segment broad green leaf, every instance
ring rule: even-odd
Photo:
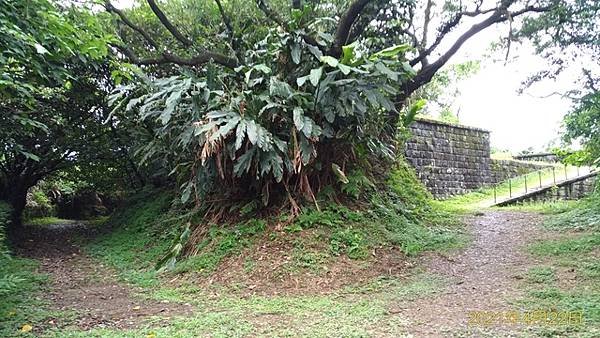
[[[290,85],[277,79],[276,77],[271,77],[271,83],[270,81],[269,91],[270,95],[275,96],[286,99],[291,97],[293,94],[293,90]]]
[[[337,65],[340,70],[344,75],[348,75],[350,73],[352,69],[351,67],[341,63]]]
[[[372,60],[382,57],[388,58],[405,52],[411,49],[410,45],[404,44],[402,45],[398,45],[389,47],[382,50],[372,55],[370,58]]]
[[[297,85],[300,87],[302,87],[309,78],[309,75],[305,75],[307,76],[298,77],[296,80]]]
[[[323,56],[322,58],[321,56],[321,61],[328,64],[329,66],[333,67],[337,67],[339,63],[340,62],[336,59],[330,56]]]
[[[309,78],[310,76],[310,81],[313,86],[317,86],[319,82],[322,75],[323,68],[321,67],[310,70],[310,73]]]
[[[352,43],[353,44],[347,45],[342,47],[343,54],[342,58],[341,63],[347,65],[351,63],[355,56],[354,52],[356,44]]]
[[[296,129],[301,132],[304,126],[304,120],[303,109],[299,107],[295,107],[293,110],[293,119]]]
[[[295,43],[291,45],[291,54],[292,60],[295,64],[299,64],[300,63],[301,53],[301,48],[299,44]]]

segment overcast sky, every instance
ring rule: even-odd
[[[544,80],[526,90],[522,95],[517,94],[521,84],[528,76],[545,67],[545,60],[535,55],[533,47],[526,45],[513,45],[508,63],[504,61],[504,51],[493,53],[490,58],[489,46],[492,41],[502,35],[506,27],[500,26],[472,38],[451,62],[457,63],[469,60],[481,60],[481,69],[476,75],[458,84],[461,94],[456,101],[456,110],[459,110],[459,117],[462,124],[472,125],[490,130],[492,147],[518,152],[531,147],[537,150],[544,150],[549,143],[558,139],[562,118],[572,105],[570,100],[557,95],[540,98],[554,92],[565,92],[573,88],[576,74],[572,71],[562,75],[559,82]]]

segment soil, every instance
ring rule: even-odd
[[[519,284],[529,267],[538,262],[525,251],[525,245],[550,235],[535,226],[541,222],[541,216],[533,213],[487,210],[479,216],[471,216],[465,220],[474,240],[466,249],[451,253],[429,253],[416,260],[416,265],[423,267],[430,274],[444,277],[449,283],[439,292],[413,300],[401,301],[391,305],[388,310],[391,316],[398,316],[406,320],[406,330],[415,337],[447,337],[457,333],[469,336],[481,336],[468,325],[469,311],[518,311],[510,302],[520,296]],[[73,311],[78,329],[104,327],[127,328],[139,326],[143,319],[152,316],[168,317],[190,314],[194,309],[188,304],[163,303],[144,299],[136,295],[142,291],[118,281],[115,272],[85,254],[73,239],[92,236],[81,223],[68,223],[30,232],[20,254],[39,260],[42,272],[49,274],[51,282],[45,296],[56,310]],[[334,292],[344,286],[384,275],[402,276],[410,273],[414,260],[407,260],[399,251],[387,249],[374,250],[366,262],[356,261],[340,256],[328,261],[327,270],[311,273],[300,273],[289,270],[293,247],[291,243],[282,243],[255,248],[246,255],[225,259],[217,274],[200,278],[204,284],[236,284],[243,280],[242,294],[313,294]],[[492,336],[518,336],[519,327],[494,327]],[[72,323],[59,323],[70,320],[57,318],[51,325],[62,326]],[[320,248],[309,248],[318,253]],[[251,268],[244,262],[252,262]]]
[[[330,255],[327,243],[322,240],[319,230],[307,229],[300,233],[296,241],[308,243],[302,250],[296,249],[285,233],[278,240],[270,240],[267,233],[264,238],[257,240],[258,244],[247,249],[240,255],[225,258],[219,265],[219,269],[208,276],[187,276],[187,281],[191,279],[201,287],[208,287],[212,284],[227,285],[236,285],[240,296],[258,295],[262,296],[330,294],[346,287],[363,284],[379,277],[399,277],[408,276],[413,263],[399,249],[389,248],[377,248],[372,250],[367,258],[359,260],[351,259],[346,255]],[[299,252],[310,255],[315,261],[298,261]]]
[[[146,317],[159,316],[166,319],[176,315],[184,315],[193,311],[191,305],[159,302],[144,299],[135,295],[142,291],[118,281],[115,272],[85,254],[75,242],[76,238],[85,238],[92,235],[83,222],[66,222],[49,226],[44,229],[29,227],[19,251],[20,255],[38,260],[41,272],[49,275],[50,284],[42,297],[50,302],[52,309],[67,312],[75,316],[61,316],[48,321],[48,326],[62,327],[66,325],[75,325],[82,330],[104,327],[127,328],[137,327]]]
[[[423,257],[428,273],[444,276],[450,284],[441,292],[409,302],[394,305],[390,312],[398,313],[411,320],[406,329],[416,337],[448,337],[450,332],[460,332],[470,336],[479,331],[492,332],[492,336],[516,336],[524,328],[513,325],[483,327],[476,322],[469,326],[469,316],[480,311],[500,312],[519,311],[514,304],[508,302],[520,297],[519,283],[529,267],[535,264],[535,259],[527,254],[525,246],[533,241],[549,236],[535,226],[541,222],[541,216],[533,213],[502,211],[487,211],[479,216],[472,216],[466,220],[473,237],[471,245],[464,251],[448,255],[432,254]]]

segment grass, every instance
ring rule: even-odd
[[[191,303],[198,310],[191,317],[171,319],[168,326],[161,325],[159,320],[148,323],[141,328],[129,331],[109,330],[94,330],[90,332],[66,331],[54,331],[50,337],[133,337],[153,335],[157,337],[184,337],[209,335],[213,337],[244,337],[248,336],[279,337],[329,337],[333,336],[360,337],[386,334],[396,336],[402,335],[407,322],[401,315],[391,314],[388,309],[401,301],[414,299],[437,291],[444,284],[440,279],[430,275],[418,274],[406,280],[399,280],[390,278],[377,280],[368,285],[351,287],[339,293],[330,295],[262,296],[257,295],[242,297],[231,294],[230,290],[217,287],[210,289],[202,289],[192,286],[184,286],[177,288],[160,288],[151,295],[153,299]]]
[[[25,224],[32,226],[39,227],[43,227],[54,224],[61,224],[68,223],[72,222],[72,220],[62,219],[52,216],[48,216],[50,217],[43,217],[30,219],[25,221]]]
[[[383,246],[400,248],[405,255],[412,256],[428,250],[446,250],[461,247],[467,241],[461,226],[451,214],[436,207],[410,167],[404,163],[400,163],[392,172],[387,182],[389,188],[383,192],[371,190],[362,195],[371,197],[369,204],[355,210],[342,205],[325,200],[320,201],[321,209],[305,208],[299,216],[281,232],[273,229],[276,218],[255,219],[251,218],[237,223],[211,225],[203,237],[195,240],[193,249],[197,255],[178,261],[171,273],[195,272],[207,276],[216,271],[225,258],[239,256],[259,243],[271,245],[272,242],[287,242],[292,244],[290,271],[298,273],[310,272],[315,273],[326,271],[326,265],[332,263],[336,257],[343,255],[355,260],[366,260],[373,250]],[[145,192],[135,197],[105,223],[111,230],[85,246],[91,254],[119,271],[122,280],[141,286],[152,287],[158,284],[157,274],[154,269],[154,264],[177,243],[177,239],[184,227],[182,218],[169,211],[172,195],[167,192]],[[357,181],[364,182],[359,173],[355,173]],[[353,194],[362,194],[360,190],[353,190]]]
[[[91,242],[85,244],[85,249],[94,257],[114,268],[119,272],[120,279],[126,282],[145,287],[155,286],[158,284],[157,273],[154,266],[167,251],[173,239],[181,228],[168,220],[167,211],[172,200],[172,195],[167,192],[147,191],[133,197],[129,201],[125,207],[119,210],[107,220],[105,224],[108,229]]]
[[[544,309],[555,309],[559,311],[582,311],[584,324],[579,326],[575,325],[550,326],[532,329],[531,333],[537,336],[549,337],[560,336],[595,337],[600,336],[600,263],[597,256],[600,251],[600,237],[597,220],[600,214],[598,206],[598,193],[575,204],[571,203],[562,205],[558,208],[550,207],[551,215],[544,225],[556,234],[555,238],[538,241],[529,246],[529,252],[545,263],[543,265],[532,267],[528,272],[523,284],[526,295],[518,303],[529,310]],[[557,213],[552,212],[557,209],[561,211]]]
[[[557,182],[564,180],[564,174],[563,167],[557,166],[554,174],[552,168],[548,168],[513,178],[509,181],[507,180],[496,185],[496,200],[499,201],[506,199],[512,194],[512,196],[525,192],[526,181],[527,183],[528,191],[538,188],[540,179],[543,187],[553,183],[555,175]],[[467,194],[455,196],[438,203],[441,207],[452,212],[465,213],[477,212],[477,211],[490,206],[494,203],[494,187],[481,188]],[[567,174],[569,178],[575,177],[578,171],[577,167],[567,167]],[[529,206],[529,210],[538,211],[533,209],[539,206],[534,203],[529,203],[525,207]],[[579,171],[584,172],[589,169],[584,168]],[[550,208],[550,206],[546,206],[538,208]],[[541,174],[541,178],[538,174]]]

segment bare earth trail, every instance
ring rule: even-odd
[[[145,318],[156,316],[166,318],[177,315],[184,315],[193,311],[189,305],[159,302],[143,299],[134,295],[141,290],[118,281],[115,273],[87,255],[74,242],[74,237],[87,235],[84,224],[70,222],[51,226],[47,229],[31,231],[23,242],[21,255],[38,260],[40,264],[40,271],[49,275],[50,284],[42,297],[49,301],[52,309],[74,313],[74,323],[59,316],[56,320],[52,320],[46,325],[61,327],[67,324],[74,324],[81,330],[104,327],[123,328],[137,327]]]
[[[402,304],[392,311],[399,313],[410,320],[407,330],[416,337],[483,336],[497,337],[518,336],[525,328],[517,326],[487,327],[469,325],[469,311],[486,311],[503,312],[520,310],[509,303],[518,298],[521,293],[518,286],[528,268],[536,260],[526,253],[526,245],[547,235],[536,226],[541,222],[542,216],[533,213],[487,210],[482,215],[469,217],[466,221],[472,236],[472,243],[463,251],[447,256],[439,254],[433,254],[424,258],[427,271],[432,274],[442,276],[449,280],[449,285],[439,293]]]
[[[514,311],[519,310],[509,303],[518,298],[521,293],[519,285],[528,268],[537,262],[526,253],[525,246],[531,242],[549,236],[537,226],[542,220],[541,216],[534,213],[486,210],[482,215],[467,217],[466,222],[473,239],[466,249],[447,255],[436,253],[427,254],[419,260],[429,274],[444,277],[449,283],[439,292],[413,300],[395,303],[390,306],[389,313],[393,316],[399,316],[406,320],[406,332],[415,337],[443,337],[518,336],[523,327],[508,327],[474,328],[467,325],[469,311]],[[58,318],[46,325],[62,327],[66,324],[73,324],[84,330],[102,327],[122,329],[137,327],[146,319],[153,316],[163,317],[166,322],[170,317],[190,315],[194,311],[190,305],[152,301],[136,296],[141,290],[118,281],[114,271],[88,256],[73,242],[73,238],[89,236],[81,225],[71,223],[51,226],[50,229],[33,231],[24,242],[21,254],[39,260],[41,264],[41,271],[50,275],[50,284],[43,297],[49,300],[53,309],[70,311],[75,317],[74,321]]]

